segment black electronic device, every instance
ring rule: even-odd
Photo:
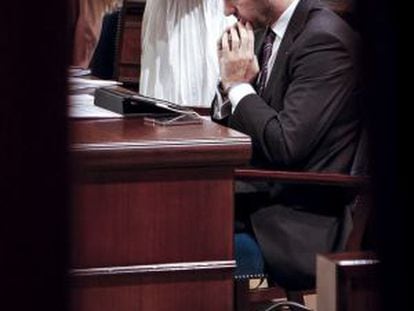
[[[139,94],[121,87],[111,87],[109,88],[100,88],[96,89],[94,103],[95,105],[123,115],[158,115],[162,114],[167,115],[178,115],[182,114],[197,115],[195,111],[187,107],[184,107],[174,103],[167,101]]]

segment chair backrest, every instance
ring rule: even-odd
[[[361,184],[359,191],[355,198],[352,209],[352,216],[353,226],[346,243],[345,251],[359,251],[363,250],[363,241],[367,232],[368,220],[370,220],[372,203],[369,188],[369,184],[368,180]],[[367,134],[365,130],[363,130],[354,156],[354,159],[350,174],[353,176],[361,176],[368,178],[369,175],[369,158]]]
[[[248,180],[270,180],[283,183],[299,183],[331,185],[356,188],[357,192],[350,209],[353,225],[351,230],[345,241],[345,251],[357,251],[361,250],[366,229],[371,210],[370,197],[369,193],[368,162],[367,152],[368,148],[366,131],[363,131],[360,136],[349,175],[324,173],[306,172],[295,172],[275,171],[251,169],[242,169],[236,170],[235,175],[237,179]],[[236,310],[250,310],[251,306],[261,302],[268,301],[274,298],[278,298],[287,297],[288,300],[292,300],[303,304],[303,291],[288,291],[282,287],[275,285],[265,289],[259,289],[249,290],[248,286],[249,280],[237,279],[236,284],[235,296]],[[307,294],[312,291],[306,290]]]
[[[362,129],[360,135],[359,140],[354,156],[353,162],[350,173],[351,176],[366,176],[369,174],[368,159],[368,142],[367,133],[365,129]]]

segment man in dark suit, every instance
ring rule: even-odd
[[[234,14],[240,21],[223,34],[218,44],[221,79],[220,94],[213,103],[213,119],[249,135],[252,139],[253,148],[252,165],[262,167],[289,170],[349,173],[359,139],[360,125],[357,101],[359,91],[357,35],[341,18],[316,0],[226,0],[225,5],[226,15]],[[273,279],[282,285],[292,288],[313,287],[315,271],[315,253],[342,250],[347,230],[344,219],[344,207],[348,197],[337,189],[331,189],[329,194],[316,187],[272,185],[268,183],[236,185],[236,213],[244,212],[243,229],[251,232],[256,238]]]

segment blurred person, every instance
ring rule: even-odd
[[[234,23],[235,19],[224,17],[223,0],[147,0],[143,19],[140,87],[140,93],[146,95],[163,99],[187,106],[202,107],[209,107],[214,96],[219,77],[219,71],[217,55],[215,49],[217,40],[227,25]]]
[[[89,66],[99,39],[101,32],[103,17],[120,6],[123,0],[72,0],[71,4],[71,8],[73,36],[73,50],[72,65],[77,67],[88,68]]]

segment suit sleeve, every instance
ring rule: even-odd
[[[266,103],[257,95],[249,95],[242,99],[229,120],[229,125],[234,128],[251,136],[255,149],[272,165],[286,168],[295,166],[306,158],[318,144],[338,117],[347,107],[350,97],[355,85],[355,70],[350,53],[339,39],[332,35],[322,32],[299,44],[291,54],[287,68],[290,81],[283,99],[283,109],[278,111]]]

